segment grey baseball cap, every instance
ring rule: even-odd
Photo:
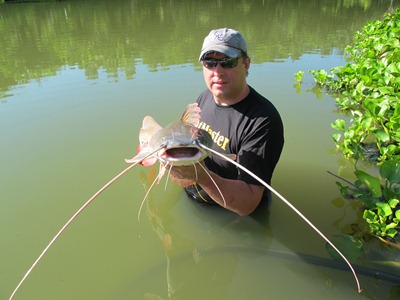
[[[245,40],[243,36],[237,31],[233,29],[225,28],[221,29],[212,30],[209,34],[204,40],[199,59],[200,61],[208,52],[219,52],[224,54],[229,57],[234,58],[239,57],[242,51],[247,53],[247,45]]]

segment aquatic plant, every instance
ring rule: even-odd
[[[358,199],[364,207],[363,218],[369,225],[370,233],[387,243],[400,247],[395,241],[400,231],[400,94],[400,8],[395,13],[386,15],[383,20],[376,20],[368,23],[359,31],[355,33],[355,44],[346,48],[347,65],[334,67],[329,72],[325,70],[310,70],[316,85],[337,97],[335,101],[342,113],[350,116],[348,125],[344,119],[338,119],[330,126],[340,132],[332,135],[337,148],[342,151],[343,155],[356,161],[363,160],[376,163],[379,168],[379,176],[374,176],[356,168],[354,173],[357,179],[354,184],[345,180],[349,185],[336,182],[342,195],[347,198]],[[295,82],[301,82],[304,73],[300,71],[295,74]]]
[[[400,159],[400,9],[393,14],[387,14],[383,20],[377,20],[367,23],[361,31],[356,32],[354,45],[346,47],[346,58],[349,62],[344,66],[333,67],[329,72],[325,70],[312,70],[308,71],[313,75],[316,84],[337,95],[336,103],[342,112],[349,112],[351,118],[348,125],[344,119],[337,119],[331,126],[339,132],[332,135],[333,140],[346,157],[357,159],[364,159],[381,162],[393,159]],[[302,74],[298,72],[295,76],[296,80],[301,80]]]
[[[363,217],[369,225],[370,233],[380,238],[383,238],[393,244],[397,244],[394,238],[399,234],[400,228],[400,161],[391,160],[383,163],[379,169],[379,176],[374,176],[358,169],[354,173],[357,178],[353,185],[349,181],[345,181],[351,185],[344,185],[340,182],[336,182],[342,195],[346,198],[359,200],[362,204],[364,208]]]

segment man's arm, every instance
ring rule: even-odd
[[[212,172],[207,170],[207,172],[200,166],[192,167],[194,166],[186,166],[184,167],[171,167],[171,176],[173,181],[183,186],[187,185],[188,180],[198,183],[209,196],[217,203],[223,207],[236,213],[242,216],[248,215],[253,212],[260,203],[265,187],[253,184],[249,184],[241,180],[226,179]],[[204,164],[201,165],[205,168]]]

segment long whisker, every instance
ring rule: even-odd
[[[170,177],[171,172],[171,168],[169,168],[168,171],[166,180],[164,190],[168,189],[167,188],[168,180]],[[164,166],[167,167],[170,163],[171,162],[166,162],[168,163]]]
[[[250,175],[271,191],[277,196],[293,210],[310,226],[340,255],[347,264],[352,272],[354,277],[357,284],[358,291],[360,294],[362,290],[356,273],[353,267],[346,257],[342,253],[320,230],[294,206],[268,184],[256,175],[247,169],[231,159],[212,149],[202,144],[200,144],[203,148],[224,159],[230,162]]]
[[[196,181],[198,181],[198,174],[197,170],[196,163],[192,162],[192,164],[194,168],[196,177]]]
[[[204,166],[200,163],[199,164],[210,178],[219,192],[224,203],[225,208],[226,206],[226,202],[221,190],[220,189],[210,174]]]
[[[72,222],[87,206],[114,182],[121,177],[128,171],[141,162],[145,159],[151,156],[160,150],[163,147],[161,147],[149,153],[140,160],[135,162],[122,171],[109,181],[78,209],[76,212],[65,224],[58,232],[44,249],[42,252],[25,274],[16,287],[10,296],[8,300],[12,300],[14,296],[18,290],[30,273],[38,263],[45,254],[58,238]]]
[[[158,174],[150,186],[143,199],[139,208],[138,215],[138,222],[140,222],[140,217],[143,206],[152,188],[159,178],[161,176]]]
[[[53,244],[58,238],[72,222],[87,206],[105,190],[113,183],[128,171],[138,164],[141,161],[138,161],[129,166],[113,178],[107,183],[99,190],[88,200],[87,200],[65,224],[58,232],[48,244],[39,256],[28,270],[16,287],[9,298],[9,300],[12,300],[14,296],[22,284],[37,264]]]

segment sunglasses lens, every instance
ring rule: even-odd
[[[238,59],[236,58],[232,58],[228,59],[222,59],[220,62],[221,67],[224,68],[232,68],[236,66],[237,65]]]
[[[212,59],[204,59],[203,62],[203,64],[206,68],[211,69],[215,68],[217,66],[218,62],[218,60]]]
[[[217,64],[219,63],[222,68],[232,68],[236,67],[239,58],[225,58],[219,59],[209,58],[211,59],[206,59],[202,60],[203,64],[206,68],[211,69],[216,68]]]

